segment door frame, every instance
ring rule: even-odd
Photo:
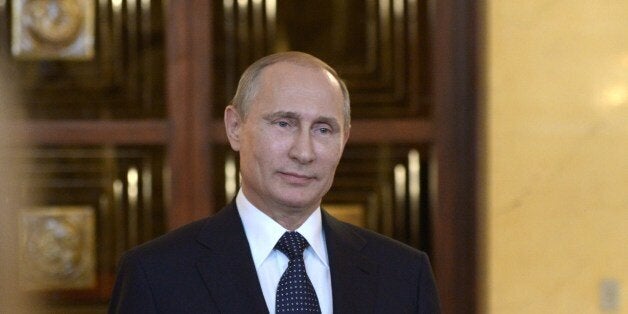
[[[476,313],[480,311],[481,286],[479,281],[481,249],[478,238],[480,217],[478,197],[479,153],[481,131],[479,122],[481,98],[481,38],[483,5],[481,1],[440,0],[431,2],[431,80],[434,114],[433,125],[427,125],[434,140],[435,177],[437,182],[432,216],[433,244],[434,251],[431,257],[444,313]],[[213,52],[211,11],[216,2],[203,0],[168,1],[166,5],[166,57],[169,140],[168,150],[171,181],[170,201],[167,222],[169,230],[217,211],[213,206],[212,181],[210,173],[212,144],[224,142],[222,121],[211,119],[209,113],[214,105],[210,96],[212,87],[211,66]],[[416,134],[416,128],[423,128],[424,124],[406,123],[410,134]]]

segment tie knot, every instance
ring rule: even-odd
[[[275,248],[283,253],[291,260],[303,257],[303,251],[310,245],[307,241],[299,232],[294,231],[292,232],[285,232],[276,244]]]

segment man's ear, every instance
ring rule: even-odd
[[[242,119],[240,115],[236,109],[232,104],[226,107],[224,114],[224,121],[226,130],[226,134],[230,143],[231,148],[235,151],[239,151],[240,147],[240,133],[242,125]]]

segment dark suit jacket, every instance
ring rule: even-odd
[[[246,237],[236,206],[232,203],[212,217],[197,221],[129,251],[123,256],[109,309],[111,313],[268,313]],[[439,301],[428,258],[425,254],[408,246],[375,233],[338,221],[323,211],[323,226],[327,245],[331,277],[334,313],[439,313]]]

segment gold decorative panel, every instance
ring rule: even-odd
[[[390,144],[370,145],[349,145],[346,148],[337,170],[333,185],[323,200],[323,206],[340,219],[387,235],[421,249],[428,250],[430,243],[429,214],[430,202],[429,198],[430,180],[430,151],[427,145],[394,145]],[[239,185],[238,164],[236,156],[228,146],[218,146],[214,158],[214,194],[217,199],[217,209],[233,199]]]
[[[90,59],[94,54],[94,33],[95,11],[94,2],[79,0],[12,0],[12,54],[19,58],[42,59]]]
[[[11,78],[18,86],[24,109],[25,118],[53,120],[78,119],[88,120],[137,119],[157,119],[166,117],[165,101],[164,6],[162,0],[128,0],[122,1],[100,0],[16,0],[5,6],[0,3],[0,56],[14,54],[15,58],[10,59],[18,74]]]
[[[344,221],[360,227],[366,227],[366,209],[361,204],[346,205],[326,204],[325,209],[329,214],[342,221]]]
[[[215,44],[216,101],[215,117],[221,116],[223,106],[234,93],[240,73],[253,61],[264,55],[278,51],[295,50],[307,52],[319,57],[333,66],[346,81],[352,97],[353,118],[380,118],[423,117],[429,114],[429,88],[427,83],[428,69],[427,3],[423,1],[385,0],[309,1],[283,0],[270,0],[248,1],[226,0],[215,6],[214,14]]]
[[[96,281],[95,252],[95,216],[94,209],[90,207],[50,207],[30,210],[23,213],[20,223],[20,286],[28,290],[38,289],[65,289],[94,288]]]
[[[18,187],[29,195],[37,195],[35,207],[46,209],[27,213],[25,220],[26,225],[24,238],[35,239],[31,242],[46,249],[40,258],[31,259],[31,263],[43,263],[41,272],[54,277],[56,281],[46,281],[39,276],[26,276],[25,286],[34,289],[62,289],[71,288],[85,294],[84,299],[96,302],[106,301],[111,290],[119,258],[126,250],[165,233],[164,166],[165,150],[158,146],[59,146],[45,145],[22,153],[18,161],[30,165],[28,172],[21,174],[31,186]],[[88,285],[86,281],[76,281],[75,272],[63,273],[69,271],[76,256],[62,250],[64,246],[78,246],[76,235],[83,235],[83,225],[89,225],[95,245],[90,249],[94,259],[95,284]],[[90,208],[90,214],[69,210],[73,207]],[[71,300],[72,296],[60,295],[55,298]],[[58,239],[54,237],[55,233],[65,236]],[[49,248],[45,247],[48,242],[56,245]],[[49,265],[55,269],[45,269],[45,264]],[[31,230],[39,230],[37,234]]]
[[[429,249],[430,237],[429,223],[430,151],[426,146],[416,145],[402,145],[381,144],[377,145],[347,145],[344,153],[336,172],[336,176],[332,187],[323,200],[323,205],[329,204],[340,209],[352,209],[359,205],[365,209],[364,223],[366,227],[414,246],[425,250]],[[341,213],[346,215],[356,216],[349,212]]]

